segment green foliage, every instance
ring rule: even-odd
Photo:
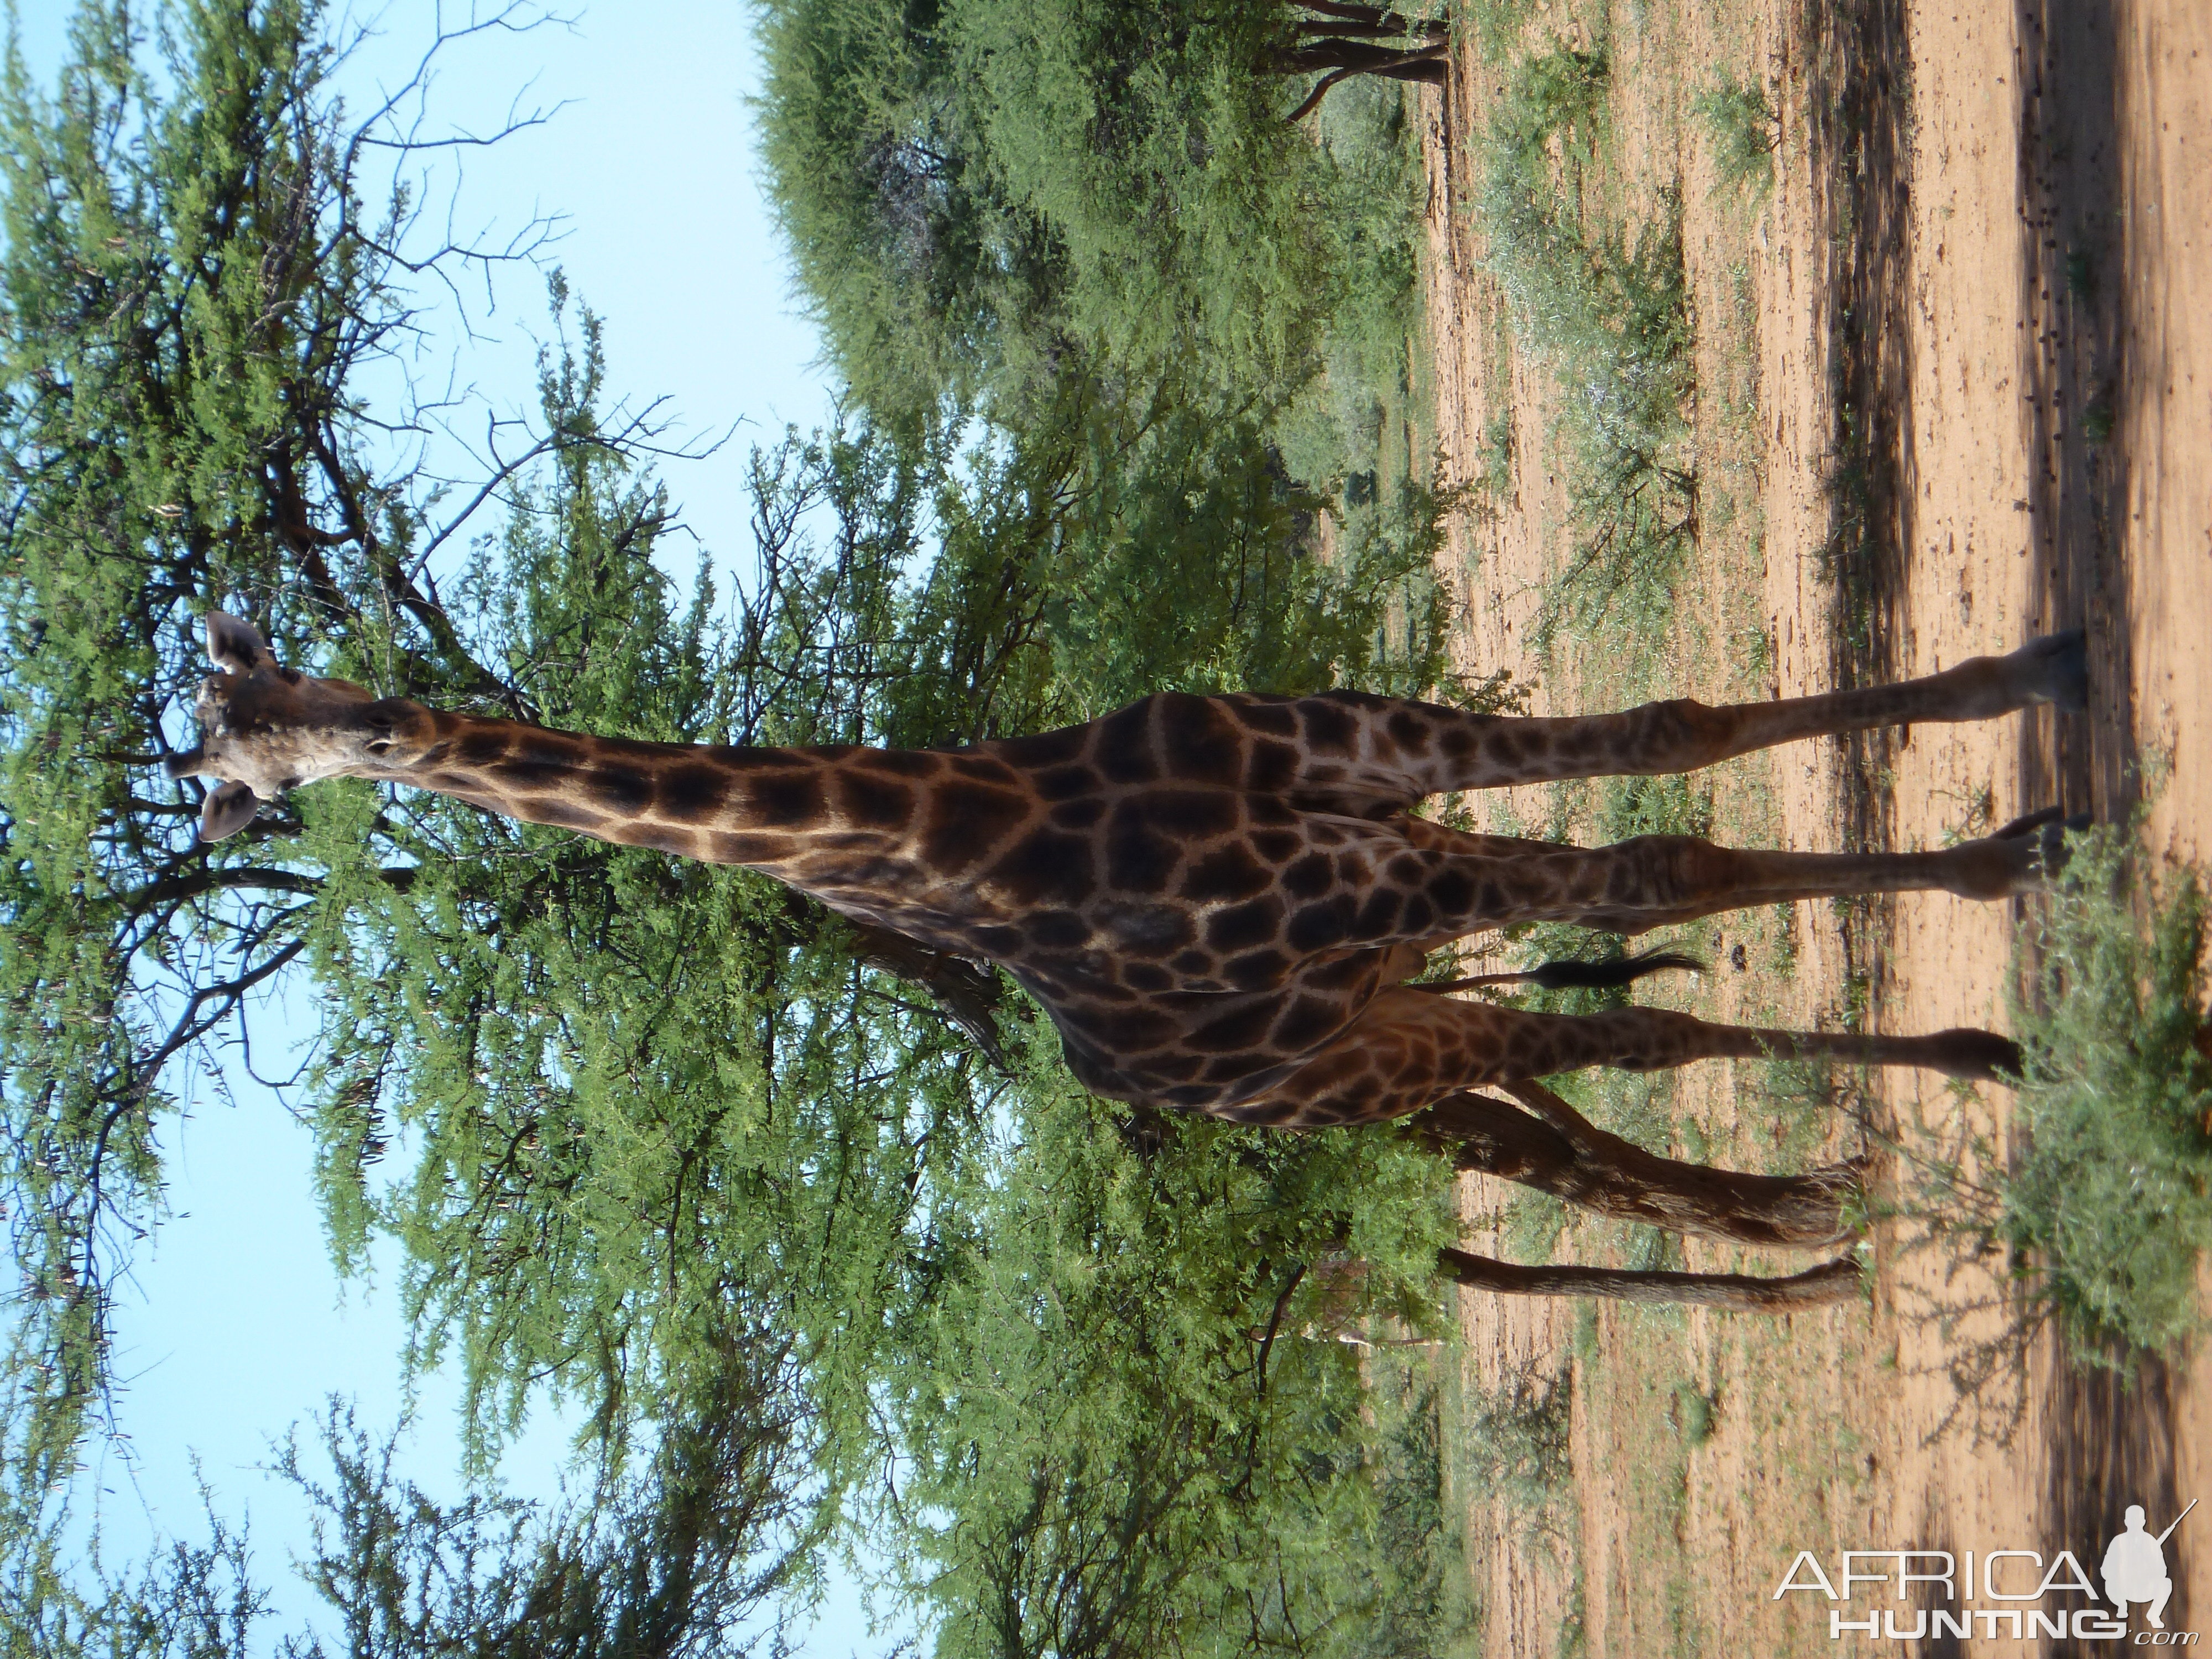
[[[2170,1349],[2204,1327],[2197,1291],[2198,1263],[2212,1237],[2212,1060],[2197,1043],[2205,1018],[2205,897],[2193,870],[2154,883],[2123,833],[2104,829],[2076,839],[2064,880],[2021,937],[2028,992],[2014,1010],[2027,1062],[2016,1117],[2023,1139],[2003,1185],[2003,1228],[2014,1246],[2027,1253],[2035,1290],[2057,1313],[2084,1357]]]
[[[68,1456],[82,1409],[105,1377],[108,1260],[160,1206],[155,1124],[174,1109],[179,1058],[300,945],[283,921],[292,876],[276,875],[258,906],[228,902],[252,886],[233,859],[204,860],[191,851],[191,803],[142,798],[134,771],[168,750],[166,720],[193,679],[184,634],[197,598],[211,591],[287,594],[292,618],[394,572],[381,543],[356,544],[351,562],[288,557],[275,532],[283,479],[296,477],[305,434],[345,423],[342,373],[397,320],[347,178],[337,171],[312,103],[328,64],[310,41],[312,9],[276,3],[259,8],[180,8],[159,69],[143,63],[127,10],[95,5],[79,13],[58,99],[44,100],[11,56],[0,104],[7,235],[0,279],[0,459],[9,497],[0,533],[0,1042],[6,1078],[0,1184],[26,1294],[9,1364],[41,1382],[17,1402],[39,1425],[21,1447],[31,1480],[43,1458]],[[151,88],[162,78],[179,90],[167,104]]]
[[[632,1612],[676,1652],[739,1598],[784,1593],[837,1523],[869,1524],[927,1552],[948,1647],[1098,1633],[1106,1651],[1228,1650],[1297,1631],[1304,1652],[1419,1650],[1444,1643],[1443,1526],[1426,1405],[1366,1417],[1359,1366],[1314,1320],[1330,1261],[1366,1260],[1359,1305],[1420,1322],[1451,1212],[1443,1164],[1386,1136],[1270,1136],[1209,1123],[1138,1133],[1051,1067],[1049,1028],[990,973],[858,930],[770,882],[351,781],[316,785],[212,848],[193,843],[194,793],[155,781],[185,734],[208,609],[248,612],[287,664],[444,707],[667,742],[949,744],[1084,717],[1161,686],[1423,689],[1437,678],[1444,612],[1428,572],[1439,507],[1410,465],[1347,447],[1387,475],[1320,559],[1317,495],[1285,465],[1279,417],[1323,356],[1350,365],[1304,435],[1400,421],[1407,358],[1384,321],[1411,270],[1395,104],[1336,100],[1367,173],[1273,128],[1216,49],[1118,13],[823,14],[801,67],[864,97],[811,115],[864,160],[896,106],[900,143],[987,140],[986,149],[877,155],[870,200],[915,213],[874,249],[884,393],[873,414],[753,455],[757,584],[731,604],[669,577],[652,428],[607,407],[599,325],[556,280],[534,441],[513,466],[441,498],[383,443],[422,411],[368,401],[413,320],[408,199],[361,200],[315,6],[179,3],[157,63],[121,8],[88,7],[58,102],[9,70],[0,379],[9,511],[0,521],[0,1058],[6,1073],[0,1176],[27,1297],[12,1333],[0,1530],[26,1565],[0,1591],[105,1631],[149,1607],[230,1609],[193,1639],[234,1651],[258,1603],[230,1534],[135,1588],[69,1590],[57,1504],[107,1369],[108,1287],[161,1213],[161,1152],[192,1068],[219,1080],[219,1044],[268,1037],[253,994],[292,976],[321,1019],[300,1095],[334,1256],[349,1272],[396,1237],[416,1365],[459,1358],[474,1474],[546,1394],[580,1402],[604,1503],[550,1526],[491,1501],[441,1510],[332,1429],[334,1540],[310,1570],[374,1650],[622,1651]],[[1311,213],[1334,166],[1359,179],[1359,211]],[[1093,153],[1048,123],[1087,107],[1111,141]],[[1353,272],[1368,319],[1318,344]],[[1006,109],[931,103],[969,79],[1001,87]],[[1242,260],[1250,306],[1214,283]],[[1401,376],[1364,404],[1348,381]],[[1231,393],[1235,365],[1274,380]]]
[[[1357,523],[1369,507],[1390,512],[1395,474],[1417,483],[1426,458],[1417,450],[1395,453],[1394,433],[1432,425],[1425,378],[1431,370],[1415,304],[1421,255],[1419,231],[1426,207],[1426,181],[1406,95],[1396,82],[1358,76],[1340,85],[1307,120],[1332,176],[1332,201],[1319,212],[1337,238],[1334,256],[1343,267],[1317,342],[1317,375],[1300,386],[1273,426],[1290,474],[1332,495],[1344,517]]]
[[[1313,520],[1322,503],[1290,482],[1249,420],[1229,423],[1170,403],[1145,433],[1093,422],[1085,435],[1094,447],[1082,474],[1099,482],[1087,491],[1073,467],[1062,488],[1072,501],[1048,626],[1054,637],[1055,677],[1088,717],[1155,690],[1314,690],[1348,682],[1411,695],[1433,685],[1441,673],[1448,611],[1432,573],[1442,514],[1428,497],[1395,537],[1368,515],[1346,533],[1335,560],[1325,564],[1312,553]],[[1119,441],[1127,431],[1123,459],[1098,456],[1096,446]]]
[[[1504,1376],[1495,1387],[1463,1401],[1456,1427],[1458,1466],[1467,1487],[1502,1499],[1504,1512],[1516,1519],[1523,1538],[1556,1548],[1571,1542],[1572,1529],[1571,1375],[1546,1373],[1532,1364]]]
[[[86,10],[59,103],[46,104],[15,70],[6,95],[9,235],[0,374],[10,509],[0,528],[0,765],[7,778],[0,914],[6,1209],[27,1295],[9,1335],[22,1426],[8,1451],[33,1522],[106,1381],[108,1285],[160,1213],[161,1149],[188,1064],[219,1080],[216,1045],[258,1034],[251,994],[288,972],[313,975],[325,1024],[302,1106],[319,1128],[319,1182],[339,1261],[357,1267],[380,1230],[404,1239],[418,1360],[459,1350],[478,1454],[487,1456],[533,1386],[576,1395],[617,1457],[632,1425],[683,1394],[732,1308],[793,1332],[818,1410],[863,1412],[872,1320],[909,1271],[927,1175],[980,1121],[971,1030],[988,1030],[992,982],[924,959],[901,963],[965,1002],[955,1019],[861,957],[853,931],[760,878],[623,851],[343,782],[305,793],[214,849],[193,844],[194,799],[148,776],[185,738],[204,610],[247,610],[289,662],[434,702],[659,738],[955,738],[1034,712],[1048,649],[995,599],[997,571],[955,555],[909,578],[931,513],[962,492],[942,456],[903,454],[872,434],[790,444],[756,465],[763,554],[780,574],[724,627],[703,582],[680,598],[653,562],[667,504],[639,465],[651,430],[602,412],[596,323],[547,359],[540,441],[475,500],[513,507],[503,524],[433,514],[378,436],[412,412],[363,407],[358,381],[406,326],[404,198],[369,216],[354,192],[313,9],[177,8],[158,74],[121,11]],[[421,567],[433,542],[476,548],[449,610]],[[841,530],[820,554],[799,533],[819,502]]]
[[[1676,1382],[1672,1391],[1671,1419],[1686,1444],[1694,1447],[1706,1443],[1715,1432],[1717,1412],[1716,1400],[1692,1382],[1686,1380]]]
[[[1401,173],[1376,204],[1372,167],[1345,167],[1284,121],[1286,89],[1267,70],[1287,20],[1274,0],[1188,0],[1145,11],[1088,0],[1041,8],[1006,0],[947,0],[919,7],[771,0],[761,11],[767,86],[760,103],[769,189],[840,373],[864,405],[884,413],[934,409],[944,397],[1021,404],[1024,387],[1065,378],[1066,353],[1118,380],[1172,360],[1194,362],[1206,385],[1249,397],[1309,375],[1318,332],[1346,293],[1381,278],[1404,290],[1413,275]]]
[[[1363,550],[1340,578],[1350,589],[1373,589],[1367,558],[1418,572],[1436,535],[1441,504],[1431,492],[1412,351],[1423,177],[1398,87],[1353,83],[1322,106],[1313,136],[1286,125],[1285,85],[1269,69],[1287,24],[1279,0],[1181,0],[1164,9],[969,0],[911,8],[773,0],[761,12],[768,82],[760,105],[769,191],[834,363],[860,408],[901,432],[974,411],[986,417],[992,441],[1033,453],[1066,448],[1051,484],[1079,520],[1125,514],[1141,500],[1158,534],[1191,491],[1246,496],[1262,471],[1304,500],[1303,520],[1326,499]],[[1312,550],[1301,536],[1270,552],[1277,562]],[[1279,514],[1238,532],[1283,538]]]
[[[1559,46],[1522,61],[1486,137],[1480,211],[1519,345],[1550,368],[1559,390],[1559,431],[1569,459],[1566,482],[1574,549],[1547,593],[1536,637],[1546,650],[1562,629],[1588,634],[1609,617],[1660,615],[1695,533],[1696,483],[1684,407],[1694,387],[1679,198],[1666,190],[1630,217],[1607,198],[1607,55]]]
[[[1692,100],[1692,112],[1703,122],[1712,145],[1716,168],[1721,185],[1735,190],[1749,189],[1762,197],[1771,186],[1774,155],[1779,136],[1778,116],[1763,89],[1749,82],[1723,77],[1717,78]]]
[[[1439,1568],[1444,1537],[1429,1399],[1367,1421],[1360,1360],[1332,1328],[1370,1310],[1427,1322],[1436,1248],[1454,1229],[1448,1171],[1411,1144],[1376,1134],[1273,1135],[1204,1121],[1181,1125],[1164,1143],[1114,1119],[1065,1081],[1039,1032],[987,1175],[963,1210],[968,1239],[947,1266],[918,1350],[925,1363],[888,1379],[910,1467],[900,1484],[895,1521],[939,1620],[940,1655],[1417,1652],[1449,1621]]]
[[[741,1656],[784,1652],[781,1597],[804,1570],[803,1432],[783,1356],[756,1334],[726,1341],[712,1385],[670,1419],[644,1474],[602,1480],[586,1498],[551,1507],[481,1489],[447,1504],[393,1472],[403,1428],[376,1445],[333,1401],[319,1426],[325,1474],[292,1438],[279,1449],[273,1470],[307,1501],[311,1528],[296,1568],[330,1612],[349,1659],[431,1659],[456,1652],[553,1659],[629,1659],[637,1654]],[[328,1627],[308,1620],[272,1648],[262,1628],[275,1616],[269,1589],[255,1576],[245,1526],[222,1517],[204,1486],[207,1542],[175,1541],[132,1568],[27,1583],[17,1557],[0,1574],[0,1608],[9,1615],[7,1652],[69,1659],[92,1656],[233,1659],[273,1650],[295,1659],[323,1659]]]
[[[1675,774],[1656,776],[1610,777],[1598,781],[1593,810],[1594,829],[1601,840],[1609,842],[1656,834],[1709,838],[1714,830],[1713,784],[1709,774]]]

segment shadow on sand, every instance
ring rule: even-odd
[[[2047,626],[2086,628],[2096,678],[2093,706],[2087,720],[2036,722],[2025,731],[2020,756],[2024,799],[2059,799],[2109,822],[2123,821],[2141,802],[2142,784],[2132,698],[2132,638],[2119,525],[2130,492],[2130,456],[2113,439],[2114,397],[2130,368],[2124,361],[2130,283],[2120,268],[2124,185],[2117,21],[2112,0],[2016,0],[2019,203],[2025,233],[2020,298],[2027,325],[2021,364],[2028,404],[2030,476],[2027,485],[2034,614]],[[2178,1513],[2175,1434],[2180,1379],[2165,1361],[2145,1358],[2130,1376],[2057,1357],[2040,1380],[2051,1534],[2076,1549],[2098,1548],[2123,1528],[2125,1506],[2140,1502],[2162,1525]],[[2177,1589],[2167,1626],[2189,1628],[2186,1528],[2166,1545],[2167,1566]]]
[[[2128,501],[2129,457],[2113,440],[2115,394],[2127,373],[2120,107],[2113,0],[2017,0],[2018,207],[2024,229],[2020,297],[2025,319],[2020,368],[2030,464],[2019,509],[2031,568],[2027,631],[2086,628],[2096,684],[2088,717],[2026,721],[2019,756],[2021,805],[2053,803],[2122,821],[2141,801],[2126,580],[2118,522]],[[1911,319],[1911,82],[1905,0],[1838,0],[1803,14],[1830,93],[1810,101],[1820,176],[1837,181],[1827,217],[1839,230],[1832,320],[1839,443],[1832,470],[1836,531],[1829,555],[1838,608],[1836,684],[1865,684],[1897,678],[1914,559],[1918,468],[1909,416],[1914,344]],[[2142,1360],[2130,1375],[2057,1357],[2033,1382],[2045,1461],[2047,1547],[2100,1552],[2131,1503],[2169,1518],[2176,1514],[2176,1374],[2161,1360]],[[1881,846],[1890,841],[1892,802],[1882,783],[1894,737],[1885,732],[1856,747],[1854,845]],[[2177,1591],[2168,1627],[2188,1629],[2185,1529],[2166,1546]],[[1881,994],[1880,916],[1853,951],[1875,994]]]

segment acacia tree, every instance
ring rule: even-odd
[[[713,1313],[742,1287],[793,1348],[823,1430],[823,1501],[863,1445],[874,1347],[894,1310],[926,1290],[944,1189],[995,1100],[1004,988],[976,967],[855,929],[763,881],[347,787],[305,793],[216,849],[194,842],[195,800],[148,785],[185,732],[205,608],[246,608],[293,659],[395,692],[493,713],[672,740],[951,742],[1038,726],[1158,683],[1316,684],[1374,663],[1388,574],[1296,557],[1297,493],[1236,433],[1224,465],[1206,464],[1217,435],[1164,398],[1100,416],[1077,403],[1018,441],[963,452],[956,433],[866,426],[780,444],[753,459],[758,583],[726,617],[703,580],[682,596],[655,564],[675,511],[649,473],[654,424],[605,407],[597,327],[559,289],[538,421],[471,478],[438,486],[392,443],[429,414],[366,401],[365,380],[416,326],[410,280],[514,252],[419,243],[406,194],[367,202],[368,161],[405,147],[380,112],[349,125],[328,89],[336,58],[311,3],[173,7],[158,69],[126,8],[88,6],[53,101],[11,62],[4,105],[9,226],[1,366],[9,497],[0,533],[0,1031],[8,1212],[27,1311],[9,1332],[25,1431],[11,1445],[21,1492],[49,1491],[105,1382],[110,1285],[160,1211],[162,1139],[193,1075],[219,1089],[222,1064],[268,1064],[253,999],[289,975],[312,986],[324,1029],[300,1085],[335,1247],[350,1266],[379,1230],[404,1241],[418,1360],[459,1349],[485,1450],[532,1386],[580,1392],[609,1446],[712,1357]],[[1113,495],[1070,485],[1090,447],[1172,426],[1189,440],[1153,448]],[[401,1135],[419,1157],[410,1173],[381,1167]]]
[[[1451,1593],[1464,1558],[1439,1492],[1432,1398],[1383,1387],[1360,1351],[1335,1339],[1344,1322],[1386,1313],[1433,1329],[1430,1273],[1456,1207],[1433,1159],[1412,1139],[1336,1130],[1293,1137],[1200,1121],[1164,1139],[1127,1133],[1088,1106],[1036,1032],[1002,1131],[985,1153],[994,1172],[948,1250],[939,1294],[912,1340],[921,1362],[885,1379],[908,1468],[878,1512],[915,1595],[935,1614],[940,1656],[1437,1655],[1463,1650],[1474,1631]]]
[[[1272,62],[1279,73],[1293,75],[1324,71],[1308,96],[1286,118],[1296,123],[1316,109],[1330,90],[1352,76],[1367,74],[1439,86],[1448,85],[1449,24],[1441,19],[1415,20],[1385,8],[1343,3],[1340,0],[1291,0],[1292,10],[1310,15],[1295,22],[1296,45],[1276,52]]]
[[[301,1450],[296,1434],[279,1450],[274,1470],[308,1501],[311,1535],[303,1540],[299,1572],[328,1610],[325,1630],[311,1622],[268,1640],[273,1597],[257,1570],[244,1526],[208,1508],[204,1540],[179,1540],[127,1570],[65,1572],[52,1526],[0,1557],[0,1614],[8,1620],[9,1652],[77,1659],[91,1655],[236,1659],[266,1650],[315,1659],[336,1648],[356,1659],[429,1659],[457,1651],[526,1659],[665,1659],[783,1652],[791,1592],[805,1581],[818,1515],[805,1500],[808,1413],[784,1342],[734,1316],[725,1322],[702,1386],[669,1415],[642,1470],[629,1476],[605,1471],[586,1494],[549,1506],[477,1490],[457,1503],[441,1502],[394,1472],[398,1431],[378,1444],[334,1401],[317,1425],[321,1457]]]
[[[1279,73],[1434,72],[1439,27],[1358,6],[1288,7],[1278,0],[1185,0],[1144,9],[1084,0],[1041,8],[1010,0],[935,0],[921,6],[777,0],[762,9],[766,83],[761,103],[768,186],[840,373],[864,405],[880,411],[978,404],[1017,429],[1036,392],[1088,374],[1110,393],[1178,373],[1195,404],[1268,414],[1319,371],[1322,333],[1353,295],[1412,291],[1419,210],[1416,171],[1318,146],[1285,123]],[[1383,68],[1402,55],[1376,41],[1407,30],[1419,38],[1414,62]]]
[[[920,994],[881,989],[866,939],[767,884],[507,834],[473,816],[338,792],[273,814],[219,850],[194,844],[193,803],[146,783],[184,732],[198,676],[197,614],[219,602],[247,607],[300,657],[383,688],[510,714],[685,738],[893,730],[921,741],[984,720],[1036,615],[1031,587],[973,584],[953,560],[926,595],[867,605],[913,550],[933,485],[873,437],[791,444],[758,463],[763,556],[778,577],[726,629],[703,583],[681,603],[652,560],[673,510],[637,465],[654,447],[651,421],[602,410],[595,325],[548,360],[540,424],[461,489],[439,491],[388,439],[425,415],[365,404],[360,381],[414,325],[408,275],[493,256],[416,238],[406,194],[365,207],[361,180],[389,125],[348,125],[327,85],[335,60],[314,6],[274,0],[259,7],[175,6],[158,71],[125,8],[87,6],[55,101],[9,71],[4,385],[9,496],[0,538],[1,767],[0,957],[7,1214],[26,1296],[9,1360],[33,1425],[15,1446],[26,1492],[47,1490],[104,1385],[110,1284],[161,1207],[161,1141],[192,1073],[219,1089],[222,1063],[255,1065],[253,997],[286,975],[311,975],[327,1027],[305,1086],[337,1247],[350,1261],[375,1226],[399,1230],[424,1265],[413,1292],[425,1353],[462,1341],[487,1432],[526,1376],[593,1392],[607,1433],[689,1363],[683,1316],[716,1305],[748,1239],[806,1240],[856,1277],[879,1274],[915,1200],[915,1164],[976,1110],[969,1079],[994,986],[972,969],[887,945]],[[753,1182],[805,1206],[844,1163],[836,1240],[732,1188],[718,1212],[692,1181],[718,1135],[747,1136]],[[365,1180],[400,1124],[418,1133],[425,1157],[412,1184]],[[884,690],[926,655],[963,690],[925,708]],[[829,1329],[865,1294],[815,1264],[787,1282],[836,1304]],[[805,552],[798,528],[817,496],[844,514],[836,547]],[[435,556],[474,540],[473,556],[447,601]],[[805,672],[765,682],[744,665],[773,659]],[[718,1234],[726,1213],[758,1214],[759,1232]]]

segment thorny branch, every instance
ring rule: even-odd
[[[10,1078],[9,1221],[35,1304],[64,1394],[82,1407],[105,1393],[108,1289],[160,1188],[143,1115],[176,1064],[234,1030],[243,1042],[249,1008],[307,950],[302,923],[323,886],[283,839],[299,822],[275,814],[214,859],[192,842],[193,803],[142,799],[127,774],[165,757],[200,671],[191,620],[210,600],[253,603],[283,630],[343,645],[381,664],[393,690],[440,665],[444,681],[525,714],[518,692],[477,658],[428,579],[428,561],[520,472],[556,448],[582,444],[620,453],[705,453],[659,448],[657,404],[584,433],[556,430],[503,457],[494,423],[489,477],[433,534],[420,536],[441,485],[411,465],[374,477],[362,441],[412,437],[419,462],[442,410],[420,394],[400,354],[429,333],[401,278],[434,277],[459,297],[451,272],[536,263],[557,227],[541,216],[504,240],[451,234],[424,247],[415,164],[435,155],[485,147],[551,118],[519,96],[498,131],[438,135],[428,130],[428,98],[441,56],[470,37],[565,24],[567,19],[514,3],[438,31],[407,80],[348,132],[328,77],[362,36],[270,69],[267,113],[251,112],[216,184],[202,236],[182,243],[130,219],[102,270],[78,263],[73,326],[115,347],[119,374],[149,419],[189,428],[194,374],[216,375],[198,359],[193,296],[244,299],[240,335],[223,344],[275,369],[274,420],[244,478],[200,500],[188,480],[141,526],[121,495],[58,519],[38,515],[40,493],[64,486],[69,453],[20,437],[1,453],[0,548],[114,561],[141,572],[137,601],[121,625],[151,670],[110,707],[86,711],[78,763],[103,769],[90,842],[98,884],[83,896],[112,916],[93,976],[76,969],[54,1013],[33,999],[9,1011],[25,1031],[85,1060],[45,1084],[26,1073]],[[124,132],[133,89],[112,95],[92,143],[135,204],[161,199]],[[40,412],[65,412],[73,384],[27,354],[10,435],[34,432]],[[348,387],[372,362],[400,368],[408,400],[397,420],[374,419]],[[44,645],[47,629],[16,592],[6,642],[11,678]],[[366,216],[362,174],[372,155],[392,168],[380,217]],[[230,264],[208,251],[252,223],[262,239],[258,258]],[[0,813],[0,846],[14,853],[24,823]],[[395,866],[382,879],[404,893],[416,872]],[[13,703],[9,723],[40,717],[35,703]],[[177,246],[203,246],[189,265],[172,266]]]

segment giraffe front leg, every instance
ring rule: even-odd
[[[1856,1258],[1844,1256],[1800,1274],[1774,1279],[1741,1274],[1626,1269],[1574,1265],[1528,1266],[1505,1262],[1447,1246],[1438,1253],[1443,1275],[1468,1288],[1501,1294],[1570,1297],[1592,1297],[1645,1304],[1695,1306],[1722,1311],[1785,1315],[1856,1300],[1864,1294],[1864,1275]]]
[[[1534,921],[1560,921],[1599,930],[1632,935],[1730,910],[1808,899],[1929,890],[1977,900],[1996,900],[2036,890],[2064,865],[2066,830],[2087,828],[2086,817],[2059,821],[2055,811],[2026,816],[1993,836],[1941,849],[1903,854],[1809,854],[1726,848],[1694,837],[1653,835],[1595,849],[1525,842],[1534,849],[1498,857],[1435,850],[1426,853],[1420,891],[1426,906],[1418,911],[1424,944],[1481,928]]]
[[[1382,991],[1350,1026],[1285,1080],[1223,1113],[1248,1121],[1303,1127],[1386,1121],[1422,1109],[1459,1091],[1511,1083],[1595,1066],[1655,1071],[1711,1058],[1768,1059],[1830,1058],[1852,1064],[1918,1066],[1963,1079],[2011,1083],[2021,1073],[2019,1046],[1995,1033],[1966,1028],[1912,1036],[1790,1030],[1718,1024],[1670,1010],[1636,1007],[1581,1015],[1546,1014],[1433,995],[1401,987]]]
[[[1617,714],[1534,722],[1532,752],[1493,781],[1518,783],[1597,775],[1659,775],[1692,771],[1742,754],[1798,740],[1895,726],[1960,723],[1996,718],[2045,702],[2074,713],[2087,707],[2087,674],[2085,637],[2079,630],[2045,637],[2004,656],[1975,658],[1936,674],[1893,684],[1759,703],[1707,706],[1687,699],[1652,703]]]
[[[1962,722],[1993,718],[2044,702],[2076,712],[2087,704],[2087,671],[2084,635],[2075,631],[2044,637],[2004,656],[1972,659],[1936,674],[1891,684],[1752,704],[1709,706],[1687,699],[1655,702],[1618,713],[1579,717],[1529,718],[1484,715],[1413,701],[1345,692],[1302,698],[1227,697],[1217,701],[1258,738],[1281,736],[1293,751],[1280,767],[1285,788],[1372,803],[1404,804],[1431,793],[1602,775],[1655,775],[1693,771],[1733,757],[1786,742],[1890,726]]]

